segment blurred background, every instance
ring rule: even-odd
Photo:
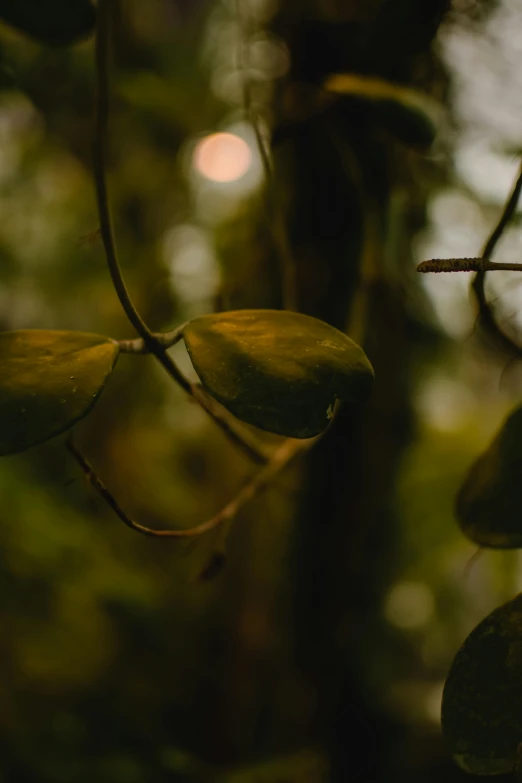
[[[310,456],[294,464],[240,513],[231,537],[225,569],[212,580],[198,577],[216,542],[208,536],[190,545],[141,537],[124,528],[87,486],[60,439],[0,462],[0,783],[162,783],[172,781],[223,783],[325,783],[329,781],[453,781],[469,779],[451,763],[440,736],[440,699],[449,664],[468,632],[490,611],[522,589],[522,561],[518,552],[480,551],[461,534],[453,514],[454,496],[471,462],[484,449],[519,396],[521,370],[477,333],[467,274],[418,276],[414,265],[427,258],[477,256],[510,191],[522,149],[522,0],[343,1],[339,0],[127,0],[118,7],[112,80],[110,188],[121,262],[138,307],[154,330],[166,329],[214,309],[281,306],[279,252],[272,225],[282,216],[297,267],[298,308],[346,330],[366,348],[378,375],[374,396],[364,415],[347,409]],[[92,40],[64,50],[47,49],[0,25],[0,328],[76,328],[122,338],[134,336],[111,287],[99,235],[90,164],[94,78]],[[255,469],[150,358],[123,356],[95,412],[77,427],[77,439],[126,510],[145,525],[190,528],[215,513]],[[342,99],[325,111],[317,109],[317,87],[328,73],[344,71],[377,76],[427,92],[440,107],[437,139],[429,150],[420,150],[360,103]],[[497,273],[488,285],[507,329],[522,329],[520,281],[514,273]],[[522,243],[518,214],[498,248],[498,260],[518,262]],[[251,119],[273,151],[275,182],[267,186]],[[172,352],[187,374],[193,372],[181,346]],[[255,437],[270,447],[278,440],[256,432]]]

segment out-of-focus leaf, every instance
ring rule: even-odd
[[[463,532],[473,541],[481,546],[493,548],[513,548],[522,547],[522,520],[520,514],[522,503],[522,406],[511,414],[489,447],[472,466],[458,494],[456,504],[456,514]]]
[[[442,704],[442,727],[444,736],[457,763],[467,772],[478,775],[492,775],[512,772],[515,766],[518,747],[522,740],[522,594],[495,610],[473,630],[454,659],[445,686]]]
[[[66,46],[93,33],[95,23],[95,10],[93,4],[88,0],[0,0],[0,21],[3,21],[44,44],[55,46]]]
[[[265,430],[296,438],[312,437],[323,431],[331,418],[335,399],[359,402],[367,398],[373,383],[373,369],[362,349],[340,331],[317,319],[293,312],[265,310],[243,310],[199,317],[190,322],[184,330],[184,339],[195,369],[207,391],[238,418]]]
[[[434,140],[437,132],[438,116],[438,108],[432,99],[413,89],[377,78],[348,73],[331,74],[323,85],[327,91],[341,95],[348,99],[362,103],[368,110],[373,112],[375,121],[382,125],[402,142],[408,145],[424,147],[430,146]]]
[[[57,331],[23,330],[0,333],[0,455],[16,453],[49,439],[71,427],[88,413],[95,404],[116,361],[119,351],[118,343],[105,337],[91,334]]]

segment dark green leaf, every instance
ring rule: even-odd
[[[292,437],[303,438],[314,436],[325,429],[331,416],[335,399],[358,402],[368,398],[373,382],[373,370],[362,349],[341,332],[317,319],[288,311],[244,310],[200,317],[189,323],[184,331],[184,339],[195,369],[207,391],[237,417],[262,429]]]
[[[454,659],[445,686],[442,705],[442,727],[444,736],[457,763],[466,771],[478,775],[495,775],[513,771],[517,758],[517,749],[522,739],[522,594],[494,611],[473,630]]]
[[[478,459],[471,468],[459,492],[456,503],[456,513],[463,532],[472,540],[481,546],[493,548],[513,548],[522,547],[522,519],[521,515],[522,499],[522,406],[511,414],[489,447]]]
[[[0,0],[0,19],[13,27],[47,45],[66,46],[93,33],[95,23],[95,12],[93,4],[88,0]]]
[[[87,414],[95,404],[116,361],[119,351],[118,343],[102,336],[72,332],[33,330],[0,333],[0,456],[23,451],[68,429]]]
[[[424,147],[430,146],[434,140],[437,132],[438,112],[436,105],[430,98],[410,88],[376,78],[347,73],[331,74],[326,81],[324,86],[327,91],[338,94],[362,104],[373,113],[375,121],[381,124],[401,141],[409,145]]]

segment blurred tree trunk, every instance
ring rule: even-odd
[[[292,72],[275,94],[273,145],[277,199],[285,215],[288,236],[297,269],[298,309],[327,321],[363,344],[377,372],[374,394],[365,411],[342,408],[332,428],[301,465],[277,481],[278,503],[260,499],[254,527],[237,533],[229,561],[224,600],[226,620],[214,638],[214,674],[201,690],[207,716],[204,745],[212,761],[227,764],[308,747],[324,755],[328,772],[291,769],[292,783],[339,781],[421,780],[407,760],[407,728],[385,715],[383,694],[376,692],[372,667],[384,657],[378,642],[386,638],[381,610],[384,594],[396,574],[398,533],[392,497],[400,460],[413,435],[412,392],[418,345],[427,337],[411,306],[413,263],[409,241],[424,224],[427,189],[422,182],[423,156],[398,142],[360,103],[341,100],[326,110],[312,111],[317,89],[329,73],[362,74],[437,94],[446,83],[430,47],[450,0],[430,0],[422,4],[407,0],[352,0],[295,0],[281,4],[273,28],[289,47]],[[300,493],[291,534],[288,588],[270,583],[264,559],[284,563],[284,544],[279,540],[290,501],[282,507],[281,486],[298,478]],[[238,231],[229,231],[237,247],[227,245],[227,254],[261,253],[272,260],[265,227],[238,248]],[[266,288],[235,292],[232,307],[281,306],[277,293],[267,300]],[[453,773],[450,764],[443,772],[449,779]],[[286,650],[278,650],[273,635]]]
[[[276,150],[285,170],[279,187],[290,188],[289,231],[298,265],[300,309],[348,331],[363,343],[375,369],[377,381],[373,398],[364,415],[347,407],[342,410],[330,432],[311,453],[303,482],[306,489],[295,522],[295,647],[297,664],[317,696],[309,715],[308,744],[322,743],[328,748],[332,781],[382,780],[383,771],[391,772],[389,757],[401,731],[378,712],[365,676],[364,654],[374,640],[383,594],[393,572],[396,532],[390,496],[402,452],[412,437],[411,380],[415,325],[407,310],[403,286],[396,282],[411,263],[407,233],[420,227],[423,216],[422,196],[403,173],[412,166],[411,153],[342,102],[332,112],[300,128]],[[292,80],[318,84],[330,72],[363,73],[413,86],[429,89],[433,69],[430,45],[449,1],[335,2],[286,3],[278,21],[278,31],[285,35],[292,57]],[[391,198],[399,184],[408,192],[401,226],[391,225]],[[401,232],[401,258],[389,257],[388,244],[391,230]]]

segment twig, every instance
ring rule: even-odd
[[[219,426],[230,442],[237,446],[254,462],[261,465],[266,464],[270,458],[258,444],[237,426],[226,410],[222,408],[200,384],[191,382],[185,377],[167,354],[163,354],[162,358],[154,351],[155,355],[173,378],[190,394],[191,398],[201,406],[212,420]],[[124,353],[143,354],[151,353],[150,347],[147,347],[142,339],[119,341],[120,350]],[[172,332],[156,336],[164,342],[165,348],[172,346],[181,339],[182,334],[176,335]],[[175,376],[171,370],[175,369]]]
[[[238,494],[218,515],[220,519],[220,526],[217,543],[213,548],[210,556],[196,576],[197,581],[203,582],[212,580],[222,569],[226,563],[226,554],[228,538],[233,522],[239,511],[248,501],[262,492],[272,481],[297,455],[306,453],[316,442],[304,444],[287,439],[274,454],[267,466],[252,478]]]
[[[175,364],[177,372],[183,379],[183,388],[190,393],[191,397],[197,402],[222,430],[229,440],[245,452],[253,462],[262,465],[267,463],[270,458],[259,445],[247,436],[246,432],[241,432],[237,427],[232,425],[232,420],[226,411],[219,406],[200,384],[191,382],[183,376]],[[121,353],[150,354],[150,348],[143,339],[139,338],[135,340],[124,340],[118,341]],[[170,332],[154,334],[154,336],[165,349],[174,345],[181,340],[185,324]]]
[[[151,346],[155,338],[139,314],[128,292],[120,267],[113,230],[107,191],[106,170],[106,154],[109,107],[109,77],[108,58],[111,16],[110,11],[111,0],[100,0],[97,10],[96,59],[96,100],[95,131],[93,145],[93,167],[100,222],[100,230],[111,278],[120,302],[129,320],[143,340]]]
[[[307,454],[319,441],[323,439],[333,426],[342,406],[341,402],[337,400],[333,415],[324,431],[314,438],[303,442],[288,439],[281,445],[265,468],[258,473],[245,487],[237,497],[235,501],[244,493],[250,498],[249,492],[256,494],[263,488],[295,457],[299,454]],[[218,543],[214,548],[210,557],[197,576],[197,581],[207,581],[213,578],[222,568],[226,561],[226,547],[233,517],[228,517],[222,521],[229,523],[222,526],[219,532]]]
[[[305,448],[303,444],[288,440],[284,442],[274,454],[271,460],[256,474],[252,478],[234,498],[230,501],[214,516],[205,522],[193,528],[176,530],[157,530],[146,527],[132,520],[103,483],[92,466],[75,445],[71,436],[66,441],[66,447],[81,468],[87,480],[125,525],[135,531],[147,536],[156,537],[184,538],[197,537],[233,520],[241,508],[263,490],[276,474],[280,472],[290,460]]]
[[[486,270],[477,271],[472,287],[478,305],[480,322],[483,327],[506,352],[514,355],[518,358],[522,358],[522,348],[501,328],[496,319],[493,308],[486,299],[485,288]],[[498,242],[509,223],[515,213],[522,189],[522,162],[518,176],[510,196],[507,201],[498,223],[485,244],[481,257],[487,262],[489,262]]]
[[[240,431],[233,418],[228,413],[225,409],[217,408],[214,399],[198,384],[193,384],[182,374],[178,367],[162,346],[151,344],[150,351],[158,360],[171,377],[201,406],[212,420],[216,423],[231,442],[242,450],[250,459],[259,464],[265,464],[268,460],[257,445],[250,441],[244,433]]]
[[[486,242],[482,252],[482,256],[485,260],[489,261],[504,231],[515,214],[522,188],[522,161],[520,165],[520,170],[513,188],[512,192],[507,201],[501,216],[497,225]]]
[[[243,452],[249,456],[251,460],[260,465],[266,464],[270,458],[259,445],[251,440],[245,432],[239,431],[235,422],[228,414],[199,383],[190,384],[190,393],[194,399],[218,425],[231,442],[243,450]]]
[[[462,272],[510,271],[522,271],[522,264],[514,263],[492,262],[480,257],[478,258],[432,259],[421,262],[417,267],[417,271],[421,273],[439,273]]]
[[[484,330],[490,334],[494,340],[503,350],[517,358],[522,358],[522,347],[502,329],[495,316],[493,305],[487,301],[485,290],[486,273],[492,271],[522,271],[522,264],[510,263],[493,263],[491,259],[496,247],[504,232],[515,213],[522,189],[522,163],[521,161],[519,174],[499,220],[486,242],[480,257],[476,258],[446,259],[434,259],[422,262],[417,267],[417,271],[422,273],[455,272],[466,272],[473,271],[477,273],[472,284],[472,291],[478,306],[478,320]]]
[[[125,283],[118,258],[109,205],[106,176],[106,155],[109,106],[109,73],[108,60],[111,19],[111,4],[114,0],[100,0],[98,4],[96,46],[96,102],[95,131],[93,145],[93,168],[102,240],[112,281],[120,302],[130,322],[135,328],[141,339],[137,341],[122,341],[123,352],[152,353],[174,381],[183,388],[186,393],[192,395],[235,445],[239,446],[252,459],[259,463],[265,463],[266,459],[253,444],[246,441],[229,416],[224,413],[218,413],[209,405],[207,396],[194,393],[194,386],[186,379],[170,356],[165,352],[170,338],[175,342],[180,338],[176,330],[166,338],[152,332],[141,317],[132,300]]]
[[[248,62],[243,34],[247,32],[245,15],[241,0],[236,0],[236,13],[239,30],[238,65],[242,75],[243,97],[244,108],[247,119],[253,129],[268,189],[268,221],[277,254],[283,306],[287,310],[297,310],[297,294],[296,265],[290,244],[283,216],[277,207],[274,175],[269,150],[261,132],[258,114],[253,110],[250,81],[248,71]]]
[[[161,345],[164,349],[168,349],[178,343],[183,338],[183,331],[187,324],[185,323],[168,332],[162,333],[152,333],[155,341]],[[119,340],[118,343],[121,353],[147,354],[150,353],[150,348],[142,338],[127,340]]]

